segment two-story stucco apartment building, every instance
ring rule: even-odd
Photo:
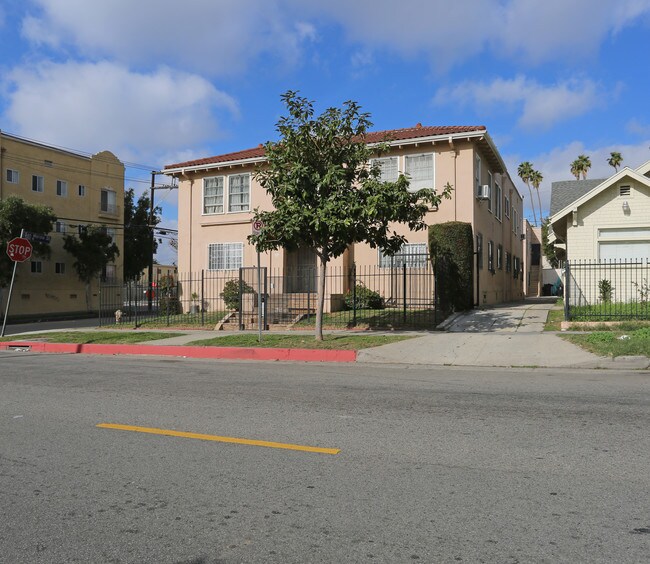
[[[512,182],[502,158],[484,126],[428,127],[419,124],[415,127],[370,133],[365,137],[368,143],[388,142],[391,150],[379,159],[384,180],[396,179],[399,173],[409,174],[412,188],[441,188],[448,182],[454,188],[451,199],[443,201],[437,210],[430,210],[426,217],[428,225],[455,220],[472,224],[478,256],[478,279],[477,303],[488,304],[523,298],[522,198]],[[271,209],[270,199],[254,177],[255,168],[265,164],[264,148],[260,147],[166,166],[162,172],[179,179],[179,275],[201,271],[230,270],[256,265],[256,251],[247,241],[255,208]],[[363,265],[383,266],[387,260],[380,250],[370,248],[367,244],[354,244],[344,255],[333,261],[332,266]],[[262,266],[284,269],[315,265],[313,253],[280,250],[262,254]],[[427,231],[408,233],[404,254],[427,253]]]
[[[111,152],[104,151],[91,156],[81,154],[0,132],[0,200],[15,195],[30,203],[51,207],[57,218],[50,244],[52,253],[49,260],[35,257],[18,266],[9,316],[35,315],[82,312],[86,311],[85,285],[78,278],[73,266],[74,258],[63,249],[63,235],[77,232],[80,226],[90,225],[101,226],[112,236],[120,251],[120,255],[113,264],[108,264],[103,275],[110,279],[122,280],[124,179],[125,167]],[[91,306],[96,309],[98,301],[98,288],[94,283],[91,287]],[[2,312],[5,307],[8,291],[3,292]]]

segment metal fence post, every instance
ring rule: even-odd
[[[352,271],[353,277],[352,275],[353,287],[353,319],[352,323],[353,327],[356,327],[357,321],[357,281],[356,264],[353,263],[352,267]]]
[[[406,299],[407,289],[406,260],[403,265],[403,320],[406,325],[407,311],[407,301]]]
[[[239,303],[239,326],[240,330],[244,330],[243,321],[243,311],[242,313],[243,305],[243,292],[242,294],[243,286],[243,268],[240,267],[239,272],[239,297],[238,295]]]
[[[201,288],[200,303],[201,321],[201,325],[204,326],[205,320],[204,296],[205,295],[204,284],[204,269],[202,269],[201,274]]]
[[[570,279],[571,281],[570,264],[568,260],[565,264],[565,277],[564,300],[564,316],[566,321],[570,321],[570,310],[569,306],[570,294]]]

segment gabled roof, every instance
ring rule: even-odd
[[[640,174],[637,170],[633,170],[628,167],[626,167],[607,179],[598,181],[590,181],[599,183],[571,201],[558,211],[553,214],[553,202],[551,205],[551,213],[550,224],[556,223],[557,221],[602,192],[627,177],[650,188],[650,178]],[[572,184],[572,182],[567,183],[557,182],[552,184],[552,199],[553,197],[553,192],[560,189],[561,185],[566,184]],[[576,182],[590,182],[588,181],[573,181]],[[576,194],[579,189],[575,188]],[[556,201],[559,197],[560,196],[556,196]]]
[[[649,160],[635,170],[640,174],[646,176],[650,174],[650,160]]]
[[[551,190],[550,213],[551,216],[562,210],[606,180],[607,179],[590,179],[588,180],[573,180],[553,182]]]
[[[377,143],[386,142],[396,146],[400,141],[409,142],[416,140],[431,140],[441,137],[454,137],[469,134],[473,136],[486,137],[487,133],[486,127],[482,125],[474,126],[423,126],[419,123],[415,127],[374,132],[369,132],[366,136],[366,143]],[[168,173],[179,172],[184,169],[200,169],[204,167],[208,168],[215,165],[249,163],[263,161],[265,153],[263,146],[259,145],[258,147],[236,152],[183,162],[164,166],[163,171]],[[492,149],[496,154],[496,149],[489,140]]]

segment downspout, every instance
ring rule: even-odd
[[[0,201],[4,200],[3,199],[3,187],[4,175],[2,163],[2,160],[4,152],[4,148],[2,145],[2,131],[0,128]]]
[[[454,185],[453,183],[454,191],[454,221],[457,221],[457,163],[457,159],[458,155],[456,150],[454,146],[453,137],[450,135],[448,140],[452,151],[452,155],[454,162]]]

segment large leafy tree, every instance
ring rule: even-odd
[[[10,196],[0,202],[0,289],[9,285],[11,279],[13,263],[6,254],[5,250],[9,240],[20,235],[22,229],[31,233],[46,234],[51,232],[56,218],[51,208],[27,203],[19,197]],[[33,255],[37,257],[49,258],[51,252],[49,244],[33,241]]]
[[[119,255],[119,249],[110,236],[102,228],[94,226],[87,226],[79,230],[79,235],[64,235],[64,249],[74,257],[73,267],[79,279],[85,283],[87,310],[91,310],[90,295],[90,284],[101,272],[104,267]]]
[[[450,197],[451,185],[436,193],[433,188],[410,192],[408,178],[402,175],[395,181],[381,182],[379,166],[369,166],[370,159],[388,148],[383,145],[371,147],[364,140],[370,124],[369,114],[361,112],[359,105],[352,101],[345,102],[342,108],[329,108],[315,118],[313,103],[292,90],[281,96],[289,113],[277,122],[280,141],[265,143],[266,161],[255,173],[256,178],[271,197],[274,209],[270,211],[255,210],[255,218],[263,222],[261,233],[248,238],[261,251],[282,248],[308,248],[314,251],[318,260],[319,277],[315,335],[317,340],[323,340],[322,326],[326,280],[325,276],[328,263],[345,252],[352,243],[367,242],[373,248],[380,247],[388,254],[396,254],[407,238],[393,230],[394,223],[400,223],[415,231],[427,228],[423,218],[429,209],[438,205],[443,197]]]
[[[531,175],[533,174],[534,170],[532,163],[527,161],[521,163],[518,167],[518,175],[528,188],[531,202],[531,207],[533,214],[535,225],[537,225],[537,218],[532,194],[532,190],[530,185],[531,181]],[[540,213],[541,215],[541,208]]]
[[[558,256],[558,251],[553,244],[549,242],[550,218],[546,218],[542,223],[542,228],[541,232],[542,236],[542,246],[543,252],[549,263],[553,268],[558,268],[560,262],[560,258]]]
[[[618,168],[621,164],[623,161],[622,153],[614,151],[610,153],[610,156],[607,161],[609,165],[613,167],[614,168],[616,172],[618,172]]]
[[[154,208],[153,222],[150,222],[150,196],[144,192],[136,201],[133,187],[125,191],[124,206],[124,279],[129,280],[139,278],[144,270],[149,264],[151,254],[156,252],[158,244],[155,238],[151,249],[151,228],[157,225],[160,221],[161,207]]]

